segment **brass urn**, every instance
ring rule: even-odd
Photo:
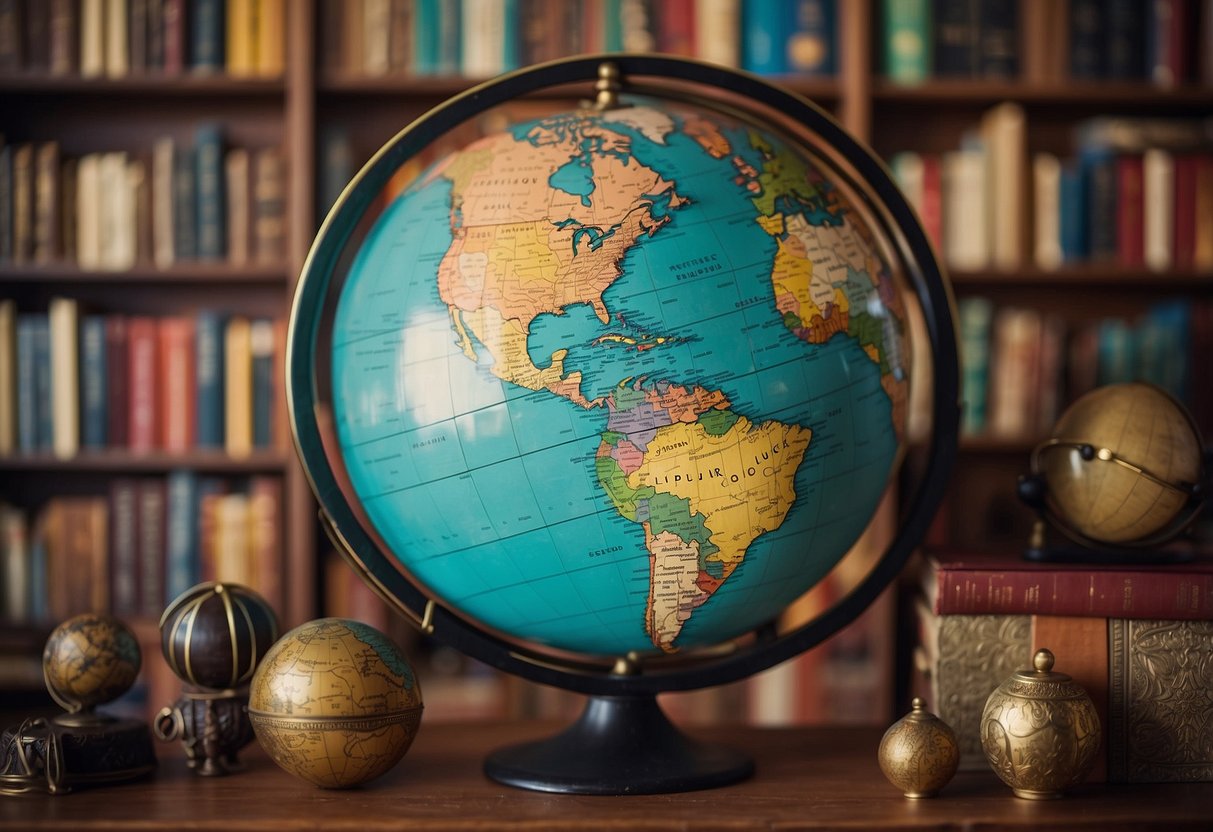
[[[981,719],[981,735],[983,750],[994,771],[1019,797],[1029,799],[1049,799],[1061,797],[1065,789],[1082,782],[1094,763],[1101,744],[1101,729],[1096,710],[1088,694],[1066,674],[1053,672],[1054,654],[1043,647],[1033,657],[1034,670],[1017,670],[988,697]]]
[[[890,726],[882,738],[878,752],[879,765],[886,778],[908,798],[932,797],[949,782],[956,773],[959,761],[959,746],[952,728],[926,709],[923,699],[916,697],[912,700],[910,713]]]

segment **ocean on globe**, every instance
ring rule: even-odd
[[[1139,543],[1175,528],[1177,519],[1186,514],[1193,487],[1200,483],[1203,451],[1201,439],[1190,416],[1180,403],[1162,389],[1146,383],[1121,383],[1098,388],[1077,399],[1059,418],[1050,441],[1037,451],[1037,465],[1045,477],[1050,511],[1069,528],[1096,542],[1118,545]]]
[[[354,252],[333,312],[330,356],[333,415],[346,476],[375,531],[411,578],[444,605],[495,631],[534,644],[606,657],[714,645],[766,624],[831,570],[866,528],[897,465],[905,427],[910,363],[905,301],[889,244],[860,200],[819,159],[773,130],[707,109],[644,101],[614,109],[567,112],[527,121],[472,142],[435,163],[383,209]]]
[[[397,646],[377,629],[355,620],[325,618],[303,624],[286,634],[269,649],[253,676],[249,690],[248,712],[259,742],[274,761],[287,772],[325,788],[346,788],[364,783],[385,774],[403,758],[417,734],[423,707],[421,691],[410,664]]]

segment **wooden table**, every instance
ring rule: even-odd
[[[881,732],[875,729],[757,729],[736,727],[691,731],[744,749],[756,758],[757,776],[744,783],[721,789],[664,796],[590,797],[549,795],[516,790],[487,780],[480,771],[484,754],[502,745],[551,733],[554,725],[518,724],[425,724],[414,747],[397,769],[366,787],[348,791],[322,791],[282,773],[255,747],[246,751],[248,771],[225,778],[203,779],[192,775],[178,756],[166,754],[154,779],[57,797],[33,795],[0,798],[0,830],[212,830],[228,832],[243,830],[541,830],[555,829],[642,830],[833,829],[995,830],[1000,829],[1213,830],[1213,784],[1085,785],[1063,800],[1040,802],[1018,799],[989,772],[959,774],[936,800],[905,800],[883,779],[874,757]]]

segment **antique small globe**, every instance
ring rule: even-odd
[[[87,613],[72,617],[56,627],[49,636],[43,652],[43,666],[46,685],[54,700],[78,719],[94,719],[93,712],[96,706],[107,703],[127,692],[137,679],[142,663],[141,651],[135,635],[122,621],[107,615]]]
[[[259,742],[279,766],[294,775],[324,788],[345,788],[362,784],[386,773],[404,756],[417,734],[423,706],[422,695],[411,665],[393,642],[371,626],[352,620],[330,618],[309,622],[288,632],[272,647],[254,675],[250,688],[248,711]]]
[[[880,163],[817,107],[748,75],[696,62],[650,55],[573,58],[503,76],[437,107],[387,143],[352,182],[321,228],[298,286],[288,339],[288,388],[297,445],[333,539],[368,582],[428,632],[490,665],[593,697],[569,735],[493,754],[485,769],[502,782],[537,789],[608,793],[706,788],[746,777],[753,766],[743,754],[686,740],[660,715],[654,694],[738,680],[814,645],[863,610],[896,573],[937,507],[955,450],[958,396],[950,293],[916,218]],[[900,525],[859,568],[840,568],[904,474]],[[828,582],[837,603],[803,629],[781,630],[780,615],[797,597]]]
[[[1031,467],[1043,487],[1043,505],[1051,522],[1078,541],[1095,546],[1157,546],[1178,534],[1192,520],[1203,499],[1203,447],[1193,420],[1182,405],[1162,389],[1146,383],[1123,383],[1097,388],[1078,399],[1060,417],[1049,439],[1034,450]]]

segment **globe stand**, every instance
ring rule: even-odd
[[[51,719],[31,719],[5,731],[0,739],[0,793],[18,793],[39,790],[52,794],[65,794],[79,787],[111,784],[140,778],[154,771],[156,762],[148,726],[139,720],[112,717],[90,713],[62,714]]]
[[[556,793],[601,795],[670,793],[720,787],[746,779],[755,771],[751,757],[729,748],[702,743],[687,736],[670,722],[652,694],[630,695],[590,696],[584,712],[570,727],[553,737],[503,748],[488,756],[483,769],[489,778],[514,787]]]

